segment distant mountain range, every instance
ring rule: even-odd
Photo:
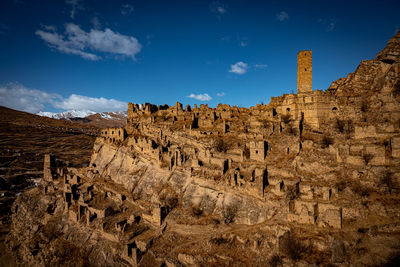
[[[45,112],[39,112],[35,114],[37,115],[56,119],[73,121],[98,127],[102,128],[105,127],[121,127],[125,125],[127,115],[125,111],[107,112],[96,112],[88,110],[68,110],[70,111],[59,112],[61,113]]]

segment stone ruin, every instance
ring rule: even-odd
[[[400,82],[399,67],[400,31],[375,59],[363,61],[356,71],[336,81],[326,90],[312,90],[312,52],[307,50],[298,52],[297,83],[297,94],[287,94],[272,98],[269,104],[246,108],[220,104],[214,109],[205,104],[184,107],[178,101],[174,106],[128,103],[126,127],[103,129],[94,146],[90,167],[78,169],[57,165],[53,157],[45,155],[43,185],[45,193],[59,191],[63,193],[64,213],[70,221],[93,229],[106,239],[124,245],[119,256],[135,266],[167,226],[169,214],[174,207],[163,200],[163,193],[171,190],[190,206],[202,205],[204,195],[213,200],[214,209],[209,213],[220,216],[230,201],[227,196],[231,194],[238,200],[236,223],[254,225],[272,219],[271,211],[282,215],[285,223],[297,225],[310,225],[318,228],[341,229],[355,220],[361,220],[361,215],[354,209],[352,201],[341,197],[340,179],[358,181],[364,176],[366,183],[373,184],[377,181],[365,174],[382,170],[391,170],[398,174],[396,167],[400,165],[400,125],[399,90]],[[146,230],[137,235],[137,228]]]

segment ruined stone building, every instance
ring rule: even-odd
[[[246,108],[220,104],[214,109],[205,104],[184,107],[178,101],[174,106],[128,103],[127,127],[103,129],[94,146],[90,166],[80,169],[58,167],[50,157],[45,157],[44,184],[45,192],[62,192],[63,204],[62,211],[69,221],[90,228],[114,247],[114,254],[128,264],[143,264],[150,254],[157,263],[210,264],[209,258],[229,264],[229,259],[194,256],[197,252],[189,247],[162,256],[156,252],[169,232],[180,226],[179,234],[184,235],[183,219],[193,213],[200,218],[212,218],[222,222],[248,226],[262,226],[259,231],[273,240],[268,244],[254,239],[254,255],[259,255],[263,243],[266,253],[278,250],[280,236],[290,228],[314,233],[308,237],[317,249],[329,251],[330,243],[342,233],[347,234],[373,225],[383,231],[382,223],[399,223],[399,208],[387,203],[371,203],[366,207],[363,189],[370,188],[376,195],[376,199],[384,199],[385,194],[400,192],[391,184],[382,182],[381,175],[390,173],[390,179],[399,179],[400,153],[400,31],[374,59],[362,61],[357,69],[346,77],[338,79],[327,90],[312,90],[312,50],[299,51],[297,58],[297,93],[273,97],[269,104]],[[349,250],[353,241],[348,239]],[[112,265],[114,261],[107,258],[108,263]],[[214,231],[204,231],[205,236]],[[322,240],[323,235],[330,237]]]

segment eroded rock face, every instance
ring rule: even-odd
[[[395,62],[397,61],[398,63],[400,56],[400,36],[399,32],[389,40],[387,45],[382,51],[377,54],[376,59],[383,61],[390,64]]]
[[[215,110],[205,105],[184,108],[179,102],[173,107],[129,104],[126,128],[105,128],[96,140],[89,167],[76,169],[57,163],[45,164],[45,178],[41,186],[24,193],[14,205],[13,228],[8,242],[20,261],[40,265],[68,263],[84,265],[88,263],[101,266],[128,265],[233,265],[289,265],[304,266],[312,264],[375,265],[383,264],[398,251],[399,208],[398,204],[400,163],[399,150],[400,131],[399,56],[399,32],[375,59],[363,61],[354,73],[333,83],[327,91],[305,91],[273,98],[269,105],[258,105],[249,109],[220,105]],[[60,254],[61,247],[68,247],[71,254]],[[31,225],[24,231],[25,220]]]

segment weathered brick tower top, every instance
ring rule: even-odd
[[[301,93],[310,92],[312,91],[312,51],[310,50],[303,50],[298,52],[297,63],[297,93]]]

